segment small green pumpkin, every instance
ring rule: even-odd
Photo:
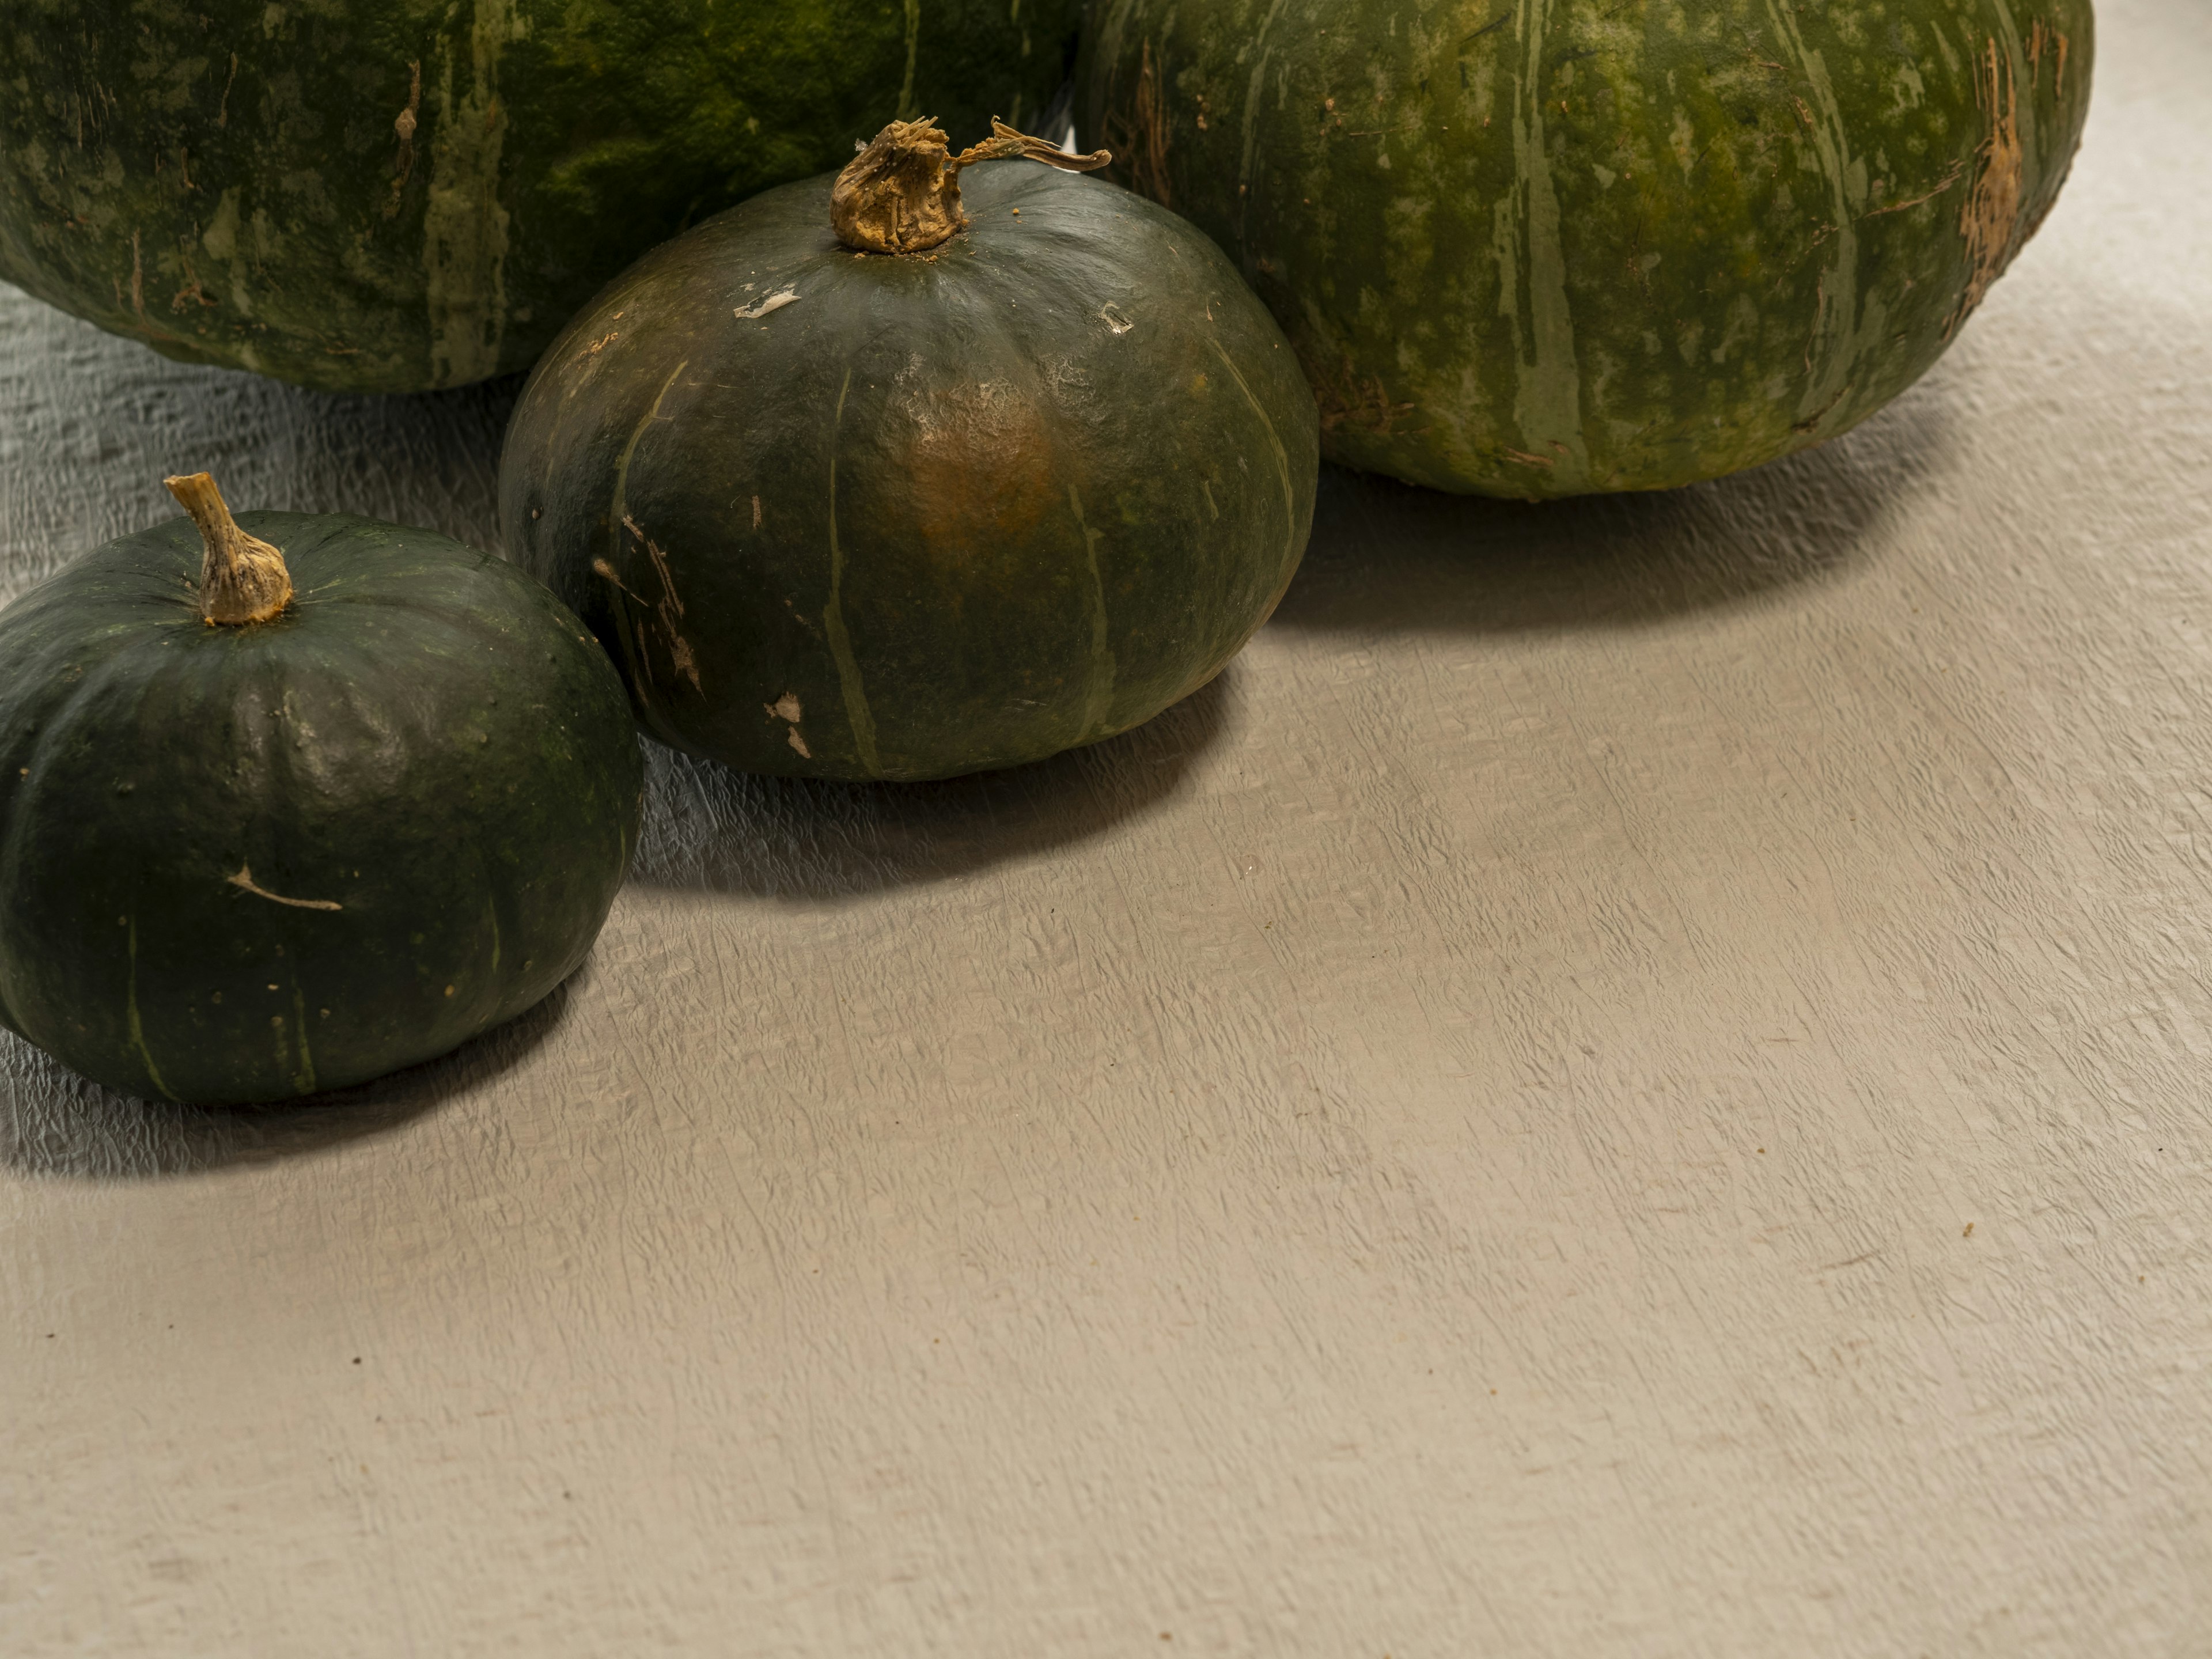
[[[960,199],[961,168],[997,156],[1066,159],[1008,130],[957,157],[928,123],[894,124],[841,174],[769,191],[655,251],[605,290],[546,356],[517,405],[501,463],[501,526],[510,555],[582,614],[619,661],[644,728],[670,744],[749,770],[844,779],[927,779],[1019,763],[1105,738],[1148,719],[1215,675],[1268,614],[1294,573],[1310,531],[1319,456],[1314,402],[1279,332],[1221,254],[1191,227],[1137,196],[1058,170],[987,168]]]
[[[1329,458],[1442,489],[1533,498],[1680,485],[1762,463],[1837,435],[1882,406],[1929,368],[2055,202],[2088,109],[2094,28],[2089,0],[1097,0],[1079,74],[1086,128],[1115,147],[1133,185],[1195,222],[1227,250],[1287,330],[1317,390]]]
[[[580,963],[625,876],[640,816],[642,765],[620,684],[573,615],[509,564],[434,534],[346,515],[250,513],[234,522],[204,473],[171,483],[196,520],[179,520],[99,547],[0,612],[0,1021],[99,1083],[150,1098],[212,1103],[274,1100],[360,1081],[439,1054],[532,1006]]]

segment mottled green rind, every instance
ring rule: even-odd
[[[1086,137],[1113,146],[1126,178],[1200,225],[1230,252],[1291,337],[1321,400],[1328,456],[1441,489],[1527,498],[1679,485],[1775,459],[1841,433],[1924,373],[2054,199],[2076,147],[2087,104],[2094,25],[2088,0],[1098,0],[1079,78]],[[2008,111],[2020,167],[2008,196],[2002,117]],[[1990,226],[1976,258],[1963,225],[1972,214]]]
[[[647,247],[748,193],[836,166],[894,115],[937,114],[962,143],[984,136],[990,114],[1034,118],[1061,82],[1075,0],[0,0],[0,276],[64,309],[183,360],[244,368],[326,390],[413,392],[526,368],[575,307]],[[416,127],[404,144],[397,126],[413,98]]]
[[[183,519],[98,548],[0,613],[0,1014],[9,1026],[100,1084],[147,1097],[208,1103],[276,1100],[356,1082],[437,1054],[536,1004],[582,962],[626,872],[641,810],[642,763],[621,685],[572,613],[507,564],[434,534],[350,517],[246,513],[239,523],[284,550],[299,597],[279,619],[240,629],[207,626],[196,611],[200,541]],[[263,894],[341,906],[301,908]]]
[[[750,770],[835,778],[927,779],[1034,760],[1134,726],[1214,676],[1269,612],[1295,570],[1310,532],[1319,454],[1314,402],[1279,331],[1221,254],[1194,228],[1140,198],[1097,181],[1006,161],[963,175],[973,227],[926,256],[856,255],[835,241],[826,177],[758,197],[653,253],[609,288],[546,356],[518,404],[501,463],[501,520],[507,550],[584,616],[619,658],[645,729],[665,743]],[[738,316],[787,291],[798,297],[752,318]]]

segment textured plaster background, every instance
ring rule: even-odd
[[[1516,509],[1330,477],[1308,567],[1277,618],[1216,687],[1131,737],[1026,772],[902,791],[767,785],[656,757],[648,846],[591,964],[550,1005],[451,1060],[296,1112],[183,1115],[102,1096],[0,1039],[0,1646],[11,1654],[1470,1655],[2203,1655],[2212,1642],[2212,13],[2197,0],[2113,0],[2087,147],[2060,209],[1928,381],[1857,434],[1782,467],[1668,497]],[[0,586],[10,593],[98,540],[169,514],[161,475],[209,465],[240,505],[361,509],[493,544],[495,444],[513,386],[424,399],[351,402],[179,368],[0,291]]]

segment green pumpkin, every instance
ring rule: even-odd
[[[1033,115],[1061,82],[1074,0],[0,0],[0,275],[60,307],[185,360],[246,368],[327,390],[400,392],[454,386],[528,367],[571,313],[637,254],[684,226],[757,190],[836,165],[889,117],[933,108],[966,131],[994,111]]]
[[[2088,0],[1099,0],[1079,78],[1086,133],[1115,148],[1133,185],[1197,222],[1228,250],[1290,334],[1317,392],[1329,458],[1440,489],[1529,498],[1678,485],[1765,462],[1838,434],[1880,408],[1928,369],[2051,205],[2076,148],[2088,101],[2094,23]]]
[[[343,515],[248,513],[234,527],[282,550],[254,622],[204,621],[203,538],[185,519],[118,539],[82,556],[0,613],[0,1022],[102,1085],[143,1097],[198,1103],[270,1101],[354,1083],[437,1054],[531,1006],[568,975],[586,953],[625,875],[641,811],[642,763],[620,684],[573,615],[508,564],[431,533]]]
[[[1145,720],[1213,677],[1267,615],[1294,572],[1310,531],[1319,456],[1314,404],[1279,331],[1216,248],[1186,224],[1141,198],[1090,179],[1013,165],[981,169],[966,189],[968,228],[927,251],[857,253],[834,234],[829,178],[764,193],[654,252],[605,291],[545,356],[516,407],[501,463],[501,514],[507,551],[581,614],[618,659],[644,729],[667,744],[746,769],[837,779],[923,779],[1014,764],[1101,739]]]

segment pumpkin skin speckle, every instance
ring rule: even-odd
[[[662,742],[749,770],[832,778],[925,779],[1019,763],[1108,737],[1145,720],[1214,676],[1273,609],[1304,551],[1319,463],[1314,403],[1278,330],[1217,249],[1181,220],[1114,186],[1009,160],[962,174],[969,228],[924,254],[854,253],[831,233],[827,178],[757,197],[653,253],[605,291],[546,356],[517,405],[501,465],[501,517],[508,552],[583,615],[621,665],[642,726]]]
[[[406,392],[526,369],[574,309],[641,252],[723,205],[836,163],[891,115],[931,111],[970,137],[994,111],[1019,121],[1054,95],[1075,24],[1073,0],[0,0],[0,275],[49,302],[180,360],[246,368],[325,390]]]
[[[241,513],[239,526],[282,549],[297,592],[275,620],[234,628],[203,623],[198,611],[200,535],[182,518],[88,552],[0,614],[0,1022],[96,1081],[135,1095],[193,1103],[268,1102],[348,1085],[432,1057],[534,1005],[582,962],[626,872],[641,808],[642,763],[620,684],[573,615],[505,562],[430,533],[352,517]]]
[[[1899,393],[1932,363],[2053,204],[2078,143],[2088,104],[2094,24],[2089,0],[1101,0],[1079,70],[1085,136],[1115,149],[1123,178],[1201,226],[1232,256],[1291,336],[1319,396],[1329,458],[1443,489],[1530,498],[1680,485],[1773,459],[1841,433]]]

